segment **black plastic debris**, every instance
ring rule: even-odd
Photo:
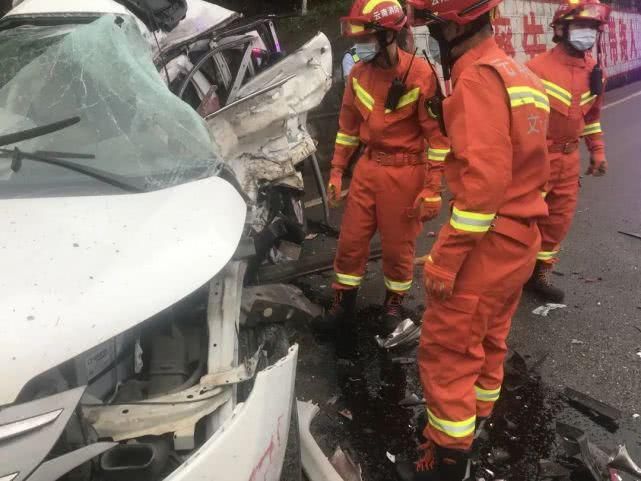
[[[568,479],[571,473],[571,470],[567,468],[556,462],[552,461],[548,459],[543,459],[539,461],[539,473],[540,479],[544,480],[563,479]]]
[[[641,239],[641,234],[639,233],[635,233],[622,231],[618,231],[618,233],[631,237],[639,239]]]
[[[566,387],[563,394],[570,405],[592,419],[592,420],[610,431],[614,431],[618,428],[617,421],[623,416],[620,410],[604,403],[588,395],[567,387]]]

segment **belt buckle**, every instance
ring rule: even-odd
[[[572,153],[574,150],[574,142],[566,142],[563,146],[563,153],[566,154]]]
[[[382,151],[376,151],[376,161],[380,164],[384,165],[387,163],[389,156],[390,155]]]

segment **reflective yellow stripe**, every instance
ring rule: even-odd
[[[392,2],[396,4],[400,9],[400,3],[396,0],[370,0],[365,6],[363,9],[363,13],[366,14],[371,13],[375,7],[382,3],[387,2]]]
[[[429,424],[436,429],[453,438],[461,438],[466,437],[474,433],[476,422],[476,416],[473,416],[463,421],[454,422],[438,418],[428,409],[427,410]]]
[[[402,292],[406,291],[410,289],[412,285],[412,280],[404,282],[400,282],[391,280],[385,277],[384,282],[385,280],[385,285],[387,289],[398,292]]]
[[[542,80],[543,84],[545,85],[547,94],[555,98],[563,103],[568,106],[571,106],[572,101],[572,97],[571,93],[558,85],[546,80]]]
[[[454,207],[450,220],[450,224],[455,228],[463,231],[479,233],[487,232],[490,228],[495,217],[496,213],[489,214],[485,214],[460,210]]]
[[[550,112],[549,101],[545,94],[533,88],[525,86],[515,86],[507,89],[511,105],[514,108],[525,105],[534,105],[535,107],[548,112]]]
[[[547,197],[548,193],[549,192],[542,191],[541,194],[541,196],[545,199]]]
[[[558,251],[541,251],[537,253],[537,260],[545,261],[554,259],[558,253]]]
[[[349,136],[349,135],[338,132],[336,138],[336,143],[342,145],[353,147],[353,146],[357,146],[361,143],[359,137],[353,136]]]
[[[492,390],[488,390],[475,386],[476,396],[477,400],[487,402],[494,402],[499,399],[500,395],[501,387]]]
[[[581,106],[582,106],[596,99],[597,95],[592,95],[591,92],[585,92],[581,97]]]
[[[335,273],[336,281],[339,283],[348,286],[356,287],[360,286],[363,276],[357,276],[345,274],[341,274],[337,272]]]
[[[593,134],[602,133],[602,130],[600,122],[597,122],[592,124],[586,125],[583,131],[582,136],[593,135]]]
[[[441,161],[441,162],[446,160],[446,158],[450,151],[450,149],[437,149],[429,148],[428,150],[427,157],[428,155],[428,160],[435,161]]]
[[[439,196],[434,196],[436,197],[427,197],[422,199],[426,202],[438,202],[442,200],[443,199]]]
[[[374,98],[361,86],[356,78],[353,78],[353,86],[355,93],[357,97],[363,104],[368,110],[372,111],[374,107]]]
[[[412,103],[418,101],[420,94],[420,88],[414,88],[405,94],[400,98],[398,103],[396,109],[399,109]]]

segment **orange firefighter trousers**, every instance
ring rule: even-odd
[[[573,152],[566,154],[561,153],[551,154],[550,160],[551,174],[546,196],[546,201],[549,211],[549,216],[543,218],[538,221],[542,239],[541,248],[542,254],[558,252],[561,244],[569,232],[575,213],[579,194],[580,164],[580,154],[578,148]],[[553,258],[543,258],[539,254],[539,259],[543,261],[553,261]]]
[[[356,278],[362,278],[365,272],[369,251],[370,241],[378,229],[382,245],[383,265],[386,286],[389,290],[403,292],[412,281],[416,239],[423,225],[414,214],[413,203],[424,186],[425,164],[393,166],[380,164],[371,158],[367,150],[357,163],[350,185],[349,193],[341,227],[334,267],[336,273],[347,273]],[[338,289],[350,288],[346,284],[335,282],[333,288]]]
[[[418,361],[430,419],[424,435],[443,447],[461,450],[469,450],[473,440],[476,418],[489,416],[498,397],[503,379],[503,363],[507,350],[506,341],[511,325],[511,319],[518,306],[524,284],[531,275],[540,245],[540,233],[533,222],[519,241],[490,230],[465,260],[458,274],[453,295],[446,300],[427,299],[429,308],[425,312],[418,355]]]

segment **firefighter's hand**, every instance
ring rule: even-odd
[[[455,278],[455,274],[449,272],[435,265],[430,255],[425,261],[424,270],[424,283],[428,298],[431,297],[444,300],[450,297],[453,293]]]
[[[439,194],[427,189],[423,189],[414,202],[414,215],[422,222],[428,221],[437,217],[442,206],[442,200],[440,194]]]
[[[329,206],[332,208],[335,208],[339,206],[341,201],[342,183],[343,172],[341,169],[333,168],[330,171],[330,177],[327,189],[327,194]]]
[[[598,177],[605,175],[607,171],[608,163],[606,159],[599,159],[591,158],[590,165],[586,171],[586,175],[590,175]]]

